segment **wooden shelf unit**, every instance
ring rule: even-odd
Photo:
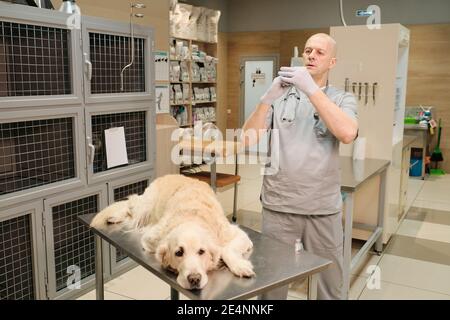
[[[215,118],[206,122],[211,122],[215,123],[217,120],[217,96],[218,62],[216,65],[216,81],[211,82],[197,81],[192,81],[192,63],[206,63],[203,61],[197,61],[192,59],[192,44],[197,45],[199,51],[204,51],[208,56],[217,57],[218,53],[218,43],[214,42],[210,42],[171,36],[170,38],[170,42],[182,41],[188,44],[190,59],[172,59],[173,57],[169,54],[169,69],[171,66],[171,62],[175,61],[178,62],[186,62],[187,64],[189,75],[189,81],[170,81],[170,90],[172,90],[172,85],[179,84],[185,84],[189,85],[189,89],[188,102],[177,104],[170,100],[171,115],[172,113],[172,107],[183,106],[187,109],[188,115],[187,120],[187,124],[180,125],[180,127],[191,127],[195,124],[193,108],[195,106],[196,108],[209,107],[213,106],[215,111]],[[194,87],[204,88],[205,86],[214,87],[216,92],[216,99],[212,101],[194,101],[194,92],[193,94]]]

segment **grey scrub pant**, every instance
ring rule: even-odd
[[[262,232],[263,234],[279,240],[294,247],[295,239],[301,239],[304,249],[319,256],[329,259],[333,262],[330,266],[319,274],[318,281],[318,285],[317,298],[321,300],[341,299],[342,284],[343,276],[343,239],[342,212],[329,215],[309,215],[293,214],[273,211],[263,207],[262,213],[263,217]],[[288,290],[288,286],[275,289],[261,295],[257,298],[267,300],[281,300],[287,298]]]

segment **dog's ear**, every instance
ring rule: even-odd
[[[155,254],[157,259],[165,269],[166,268],[169,266],[169,247],[167,242],[165,241],[164,241],[157,247],[156,252]]]

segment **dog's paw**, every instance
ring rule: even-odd
[[[148,252],[152,253],[156,252],[156,249],[158,245],[160,239],[150,232],[151,233],[144,233],[141,239],[141,244],[144,250]]]
[[[156,252],[156,245],[154,244],[150,244],[149,242],[145,241],[141,241],[141,244],[144,251],[148,253],[152,253],[152,254]]]
[[[237,276],[242,277],[251,277],[255,275],[254,271],[253,270],[253,266],[251,262],[247,260],[242,259],[235,263],[236,264],[228,265],[228,266],[231,272]]]
[[[148,243],[144,241],[141,241],[142,249],[144,251],[147,253],[149,253],[154,254],[156,250],[155,250],[153,246],[148,245]]]
[[[113,225],[121,223],[128,219],[129,214],[128,211],[128,206],[126,201],[119,201],[107,207],[97,214],[96,215],[91,223],[91,227],[99,228],[103,228],[109,225],[113,224]]]
[[[117,224],[121,223],[125,220],[126,216],[111,216],[107,218],[107,223],[110,224]]]
[[[153,226],[149,226],[141,230],[142,234],[141,241],[142,247],[143,247],[145,251],[151,252],[155,252],[158,245],[161,239],[160,234],[160,229],[157,227]]]

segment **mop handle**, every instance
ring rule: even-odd
[[[439,119],[439,123],[438,136],[438,140],[437,145],[439,149],[440,144],[441,132],[441,119]]]

